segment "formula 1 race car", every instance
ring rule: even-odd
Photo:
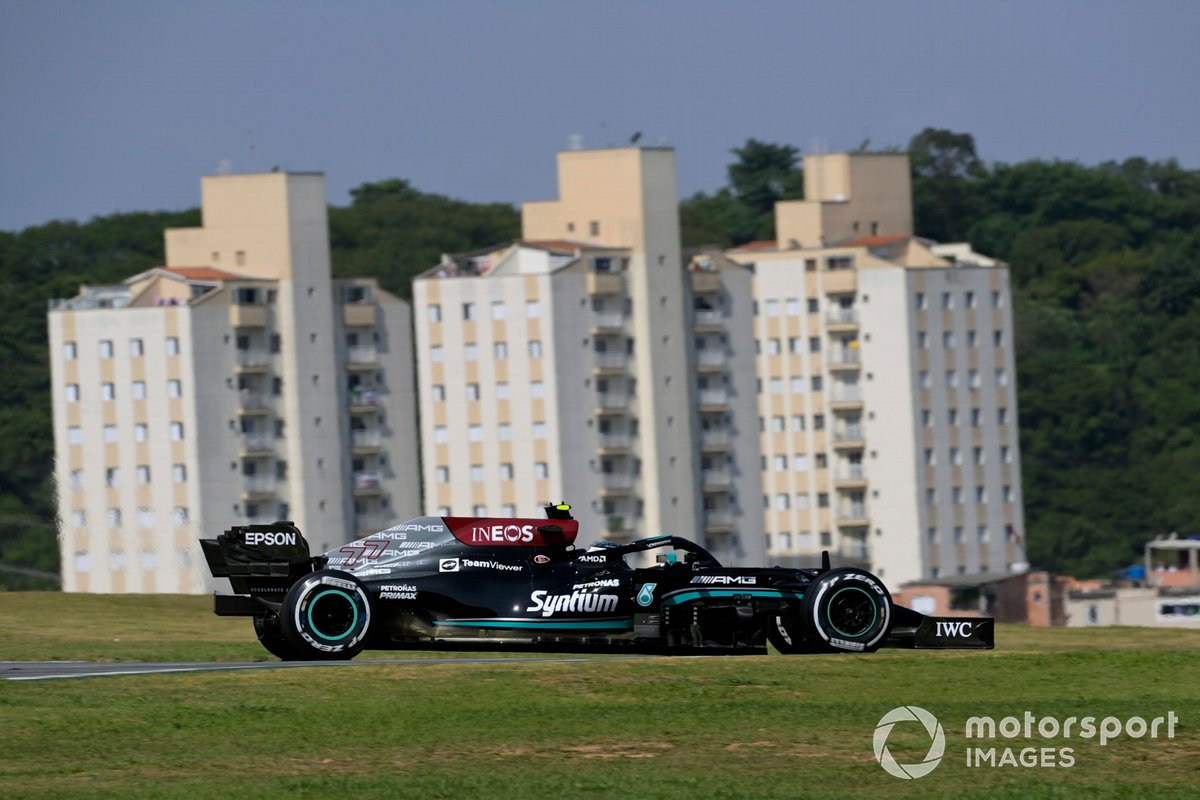
[[[860,568],[830,568],[827,553],[820,569],[725,568],[701,546],[678,536],[658,536],[622,544],[603,542],[585,550],[573,546],[579,528],[566,505],[547,506],[547,519],[419,517],[314,557],[301,533],[291,522],[238,526],[200,544],[214,577],[228,577],[235,595],[215,595],[216,615],[252,617],[259,640],[269,652],[285,660],[351,659],[364,649],[526,648],[547,651],[595,650],[671,654],[765,653],[768,641],[781,653],[873,652],[881,647],[992,649],[994,620],[983,618],[933,618],[894,604],[881,580]],[[654,567],[630,567],[625,556],[661,549]]]

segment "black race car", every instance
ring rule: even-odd
[[[820,569],[725,568],[703,547],[678,536],[657,536],[621,545],[603,542],[585,550],[573,546],[579,528],[566,505],[547,506],[547,519],[419,517],[315,557],[293,523],[237,526],[201,544],[213,576],[229,578],[234,594],[215,596],[215,614],[252,617],[259,640],[267,650],[284,660],[350,659],[364,649],[522,648],[559,651],[588,650],[665,653],[765,653],[768,641],[783,653],[873,652],[881,647],[992,649],[994,620],[983,618],[933,618],[894,604],[881,580],[860,568],[830,568],[827,553]],[[660,549],[655,567],[631,567],[625,556]]]

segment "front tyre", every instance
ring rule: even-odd
[[[360,581],[346,573],[333,570],[320,570],[305,577],[292,586],[284,601],[281,618],[281,625],[285,637],[300,659],[319,660],[349,660],[363,650],[370,634],[374,610],[369,594]]]
[[[881,581],[869,572],[854,568],[838,568],[822,573],[806,588],[798,627],[807,643],[816,651],[831,652],[873,652],[883,644],[891,628],[893,607],[890,595]]]

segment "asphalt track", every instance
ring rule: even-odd
[[[15,681],[31,681],[216,671],[326,667],[349,667],[371,665],[419,666],[424,665],[467,664],[568,663],[645,657],[643,656],[583,656],[561,657],[522,657],[470,657],[335,661],[300,661],[176,663],[127,662],[84,662],[60,661],[42,662],[0,661],[0,679]]]

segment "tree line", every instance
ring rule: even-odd
[[[970,134],[928,128],[910,140],[916,232],[937,241],[971,241],[976,250],[1010,263],[1013,286],[1027,547],[1034,565],[1082,575],[1103,575],[1138,558],[1142,541],[1156,534],[1200,530],[1200,399],[1200,171],[1140,158],[1089,166],[1059,160],[985,165]],[[0,588],[48,588],[54,584],[39,574],[58,570],[52,466],[53,456],[46,323],[47,299],[73,296],[81,284],[115,282],[163,262],[163,228],[200,225],[199,211],[120,214],[0,233],[0,389],[0,563],[22,571],[0,570]],[[402,298],[410,295],[412,277],[438,262],[441,253],[466,251],[519,237],[519,213],[509,204],[473,204],[417,190],[404,180],[392,179],[358,186],[349,205],[328,210],[334,276],[371,276]],[[804,197],[799,149],[752,139],[732,150],[726,187],[684,198],[679,208],[684,246],[730,246],[774,237],[774,202]]]

